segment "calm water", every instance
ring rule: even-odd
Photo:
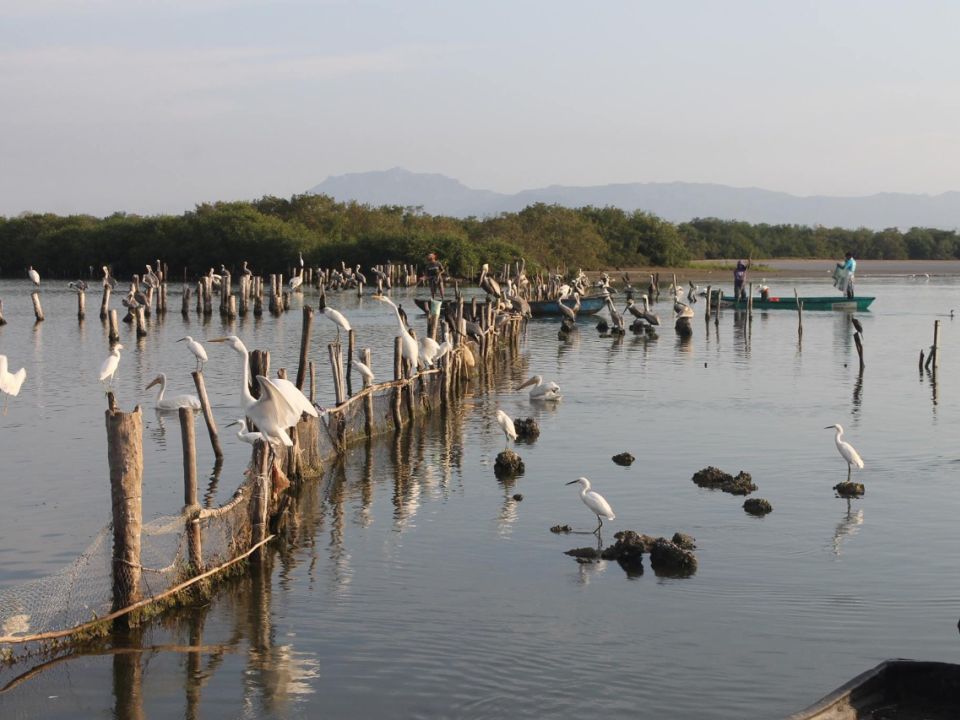
[[[960,320],[951,321],[960,279],[860,278],[858,292],[878,296],[871,313],[863,313],[867,367],[861,383],[847,314],[805,312],[803,342],[798,344],[794,312],[756,313],[749,335],[732,311],[705,329],[700,302],[691,342],[677,341],[667,302],[656,306],[665,323],[658,340],[600,338],[587,319],[568,343],[557,342],[555,322],[532,322],[518,362],[487,387],[476,381],[462,408],[433,416],[425,430],[354,447],[343,463],[331,468],[302,504],[299,545],[275,553],[265,571],[229,584],[207,607],[168,618],[143,636],[144,655],[91,655],[60,663],[0,696],[0,717],[130,716],[131,694],[150,717],[494,717],[775,718],[796,710],[880,660],[894,656],[953,661],[960,659],[960,581],[956,513],[960,503],[957,363]],[[45,289],[46,322],[34,329],[27,284],[1,282],[7,326],[0,329],[0,351],[28,370],[27,383],[0,421],[0,587],[47,574],[72,560],[109,519],[103,395],[94,377],[106,353],[105,333],[95,313],[78,327],[72,294]],[[630,578],[614,563],[580,565],[562,551],[593,542],[589,535],[554,536],[548,527],[563,522],[588,531],[594,520],[566,481],[588,475],[618,513],[603,533],[606,544],[620,528],[664,536],[680,530],[697,537],[699,571],[688,579],[659,578],[646,563],[643,576]],[[225,331],[219,317],[206,324],[172,311],[139,345],[126,325],[118,391],[122,407],[153,402],[141,389],[162,369],[179,392],[189,391],[192,357],[174,339],[215,337]],[[162,418],[146,412],[144,506],[147,517],[177,512],[181,497],[180,441],[176,418]],[[496,481],[491,465],[504,440],[492,417],[498,404],[513,416],[537,416],[543,433],[533,445],[517,445],[528,471],[510,488]],[[330,299],[357,327],[359,347],[375,347],[374,370],[383,378],[390,373],[391,317],[383,305],[346,294]],[[248,318],[231,326],[251,347],[270,347],[275,367],[295,368],[301,315],[293,311],[282,320]],[[743,499],[695,487],[689,477],[705,465],[749,471],[775,511],[761,520],[743,513]],[[226,349],[210,345],[206,379],[221,425],[236,416],[239,359]],[[849,504],[831,492],[847,471],[824,425],[841,422],[865,461],[866,496]],[[555,408],[535,407],[511,388],[533,371],[561,384],[565,399]],[[227,458],[213,495],[220,502],[232,494],[248,457],[245,446],[226,436]],[[919,349],[930,346],[935,318],[944,321],[938,385],[916,371]],[[323,403],[331,395],[324,359],[334,326],[318,317],[314,339]],[[801,281],[800,294],[830,294],[823,282]],[[622,450],[638,457],[629,469],[610,462]],[[202,430],[200,467],[214,465]],[[792,294],[793,283],[778,280],[773,293]],[[0,674],[1,685],[29,666]]]

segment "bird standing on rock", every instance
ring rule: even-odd
[[[848,443],[842,440],[844,430],[840,424],[836,424],[827,426],[823,429],[836,429],[835,442],[838,450],[841,455],[848,465],[848,473],[847,482],[850,482],[852,468],[854,465],[859,469],[863,469],[864,463],[856,450]]]
[[[585,477],[581,477],[565,484],[569,485],[579,483],[581,487],[580,496],[584,504],[597,516],[599,524],[593,532],[598,535],[602,525],[602,519],[614,520],[615,516],[610,505],[604,497],[597,492],[591,489],[591,481]]]

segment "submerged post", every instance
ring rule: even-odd
[[[182,290],[181,313],[182,317],[189,317],[189,310],[191,294],[191,288],[185,284]]]
[[[206,391],[202,371],[193,371],[192,374],[201,404],[201,408],[210,439],[211,444],[217,460],[222,460],[223,456],[223,452],[220,445],[218,435],[218,431]]]
[[[79,290],[77,293],[78,311],[77,309],[78,320],[82,321],[85,317],[85,292]]]
[[[188,557],[191,572],[195,574],[202,571],[201,533],[197,513],[199,509],[197,489],[196,447],[193,410],[189,408],[179,408],[178,412],[180,424],[183,450],[184,496]]]
[[[113,586],[113,611],[130,606],[141,598],[140,586],[141,570],[140,560],[142,516],[142,481],[143,465],[142,442],[142,415],[139,405],[130,413],[124,413],[113,407],[105,412],[113,523],[113,545],[112,564]]]
[[[117,310],[112,309],[109,311],[108,332],[108,341],[111,343],[119,342],[118,315]]]
[[[303,308],[302,326],[299,361],[296,379],[296,387],[302,391],[305,383],[308,366],[308,357],[312,328],[313,312],[313,308],[306,304]]]
[[[32,291],[31,296],[37,324],[38,323],[44,321],[44,316],[42,308],[38,291]]]
[[[104,284],[99,316],[102,321],[108,317],[109,303],[111,292],[110,284]]]
[[[4,319],[2,311],[2,300],[0,300],[0,326],[1,326],[5,325],[7,321]]]
[[[934,328],[933,349],[933,368],[934,372],[938,369],[939,363],[939,350],[940,332],[941,320],[935,320]]]

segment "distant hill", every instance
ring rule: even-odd
[[[331,176],[307,192],[329,195],[341,201],[353,200],[374,205],[422,206],[426,212],[459,217],[476,216],[480,217],[518,210],[537,202],[574,207],[587,205],[619,207],[627,211],[643,210],[673,222],[682,222],[698,217],[712,217],[756,223],[838,226],[848,228],[865,227],[876,230],[892,227],[908,228],[918,226],[951,230],[960,228],[960,191],[935,195],[884,193],[860,197],[802,196],[756,188],[739,188],[709,183],[629,183],[579,187],[557,185],[507,194],[469,188],[457,180],[438,174],[414,173],[397,167],[389,170]]]

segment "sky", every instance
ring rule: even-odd
[[[0,5],[0,216],[24,212],[176,214],[203,202],[299,194],[332,175],[400,167],[452,176],[471,187],[507,192],[553,184],[591,185],[621,182],[707,182],[809,195],[863,195],[881,192],[938,193],[960,189],[960,2],[836,0],[526,1],[124,0],[1,0]]]

